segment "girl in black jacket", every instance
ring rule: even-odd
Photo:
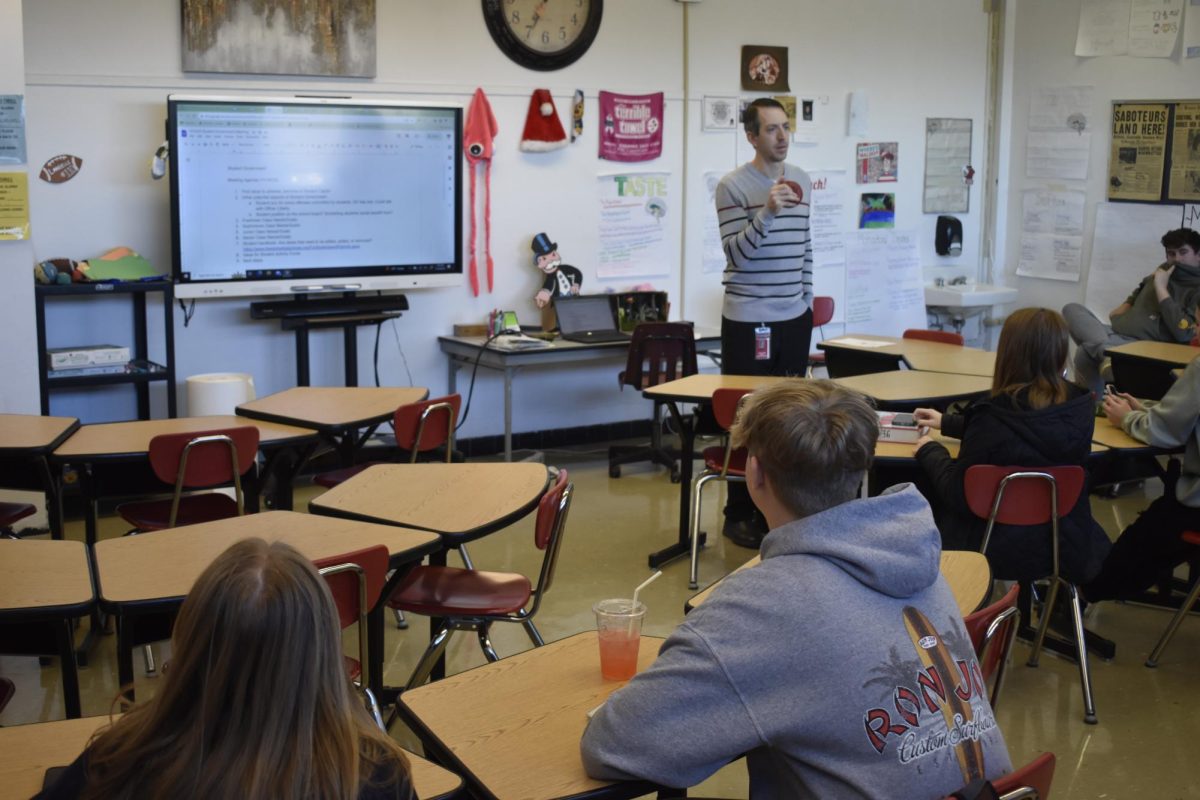
[[[946,549],[979,550],[987,522],[973,514],[967,506],[964,491],[965,470],[976,464],[1031,467],[1083,465],[1091,449],[1095,408],[1090,392],[1067,381],[1064,376],[1068,351],[1068,332],[1065,320],[1055,311],[1042,308],[1025,308],[1008,316],[1000,336],[991,395],[969,405],[960,415],[927,409],[916,409],[917,423],[940,430],[944,435],[962,439],[958,459],[952,459],[945,447],[924,435],[915,445],[915,456],[932,484],[930,499]],[[1013,526],[995,525],[986,555],[998,580],[1035,580],[1052,572],[1050,525]],[[1060,522],[1060,574],[1073,584],[1089,581],[1098,571],[1111,542],[1092,516],[1086,486],[1074,507]]]

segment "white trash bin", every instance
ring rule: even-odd
[[[187,412],[189,416],[234,415],[236,406],[254,399],[256,395],[252,375],[245,373],[207,373],[190,376],[186,379],[187,393]]]

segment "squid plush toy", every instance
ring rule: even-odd
[[[471,211],[469,277],[474,296],[478,296],[480,287],[476,254],[476,223],[475,219],[476,199],[476,166],[482,163],[484,178],[484,254],[486,266],[487,289],[490,294],[493,288],[493,260],[490,254],[490,165],[493,152],[493,140],[498,130],[497,124],[488,99],[481,88],[477,88],[468,109],[464,127],[464,149],[470,170],[470,201]]]

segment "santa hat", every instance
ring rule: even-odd
[[[535,89],[532,95],[520,144],[520,150],[528,152],[544,152],[565,147],[568,143],[567,136],[557,114],[553,99],[548,89]]]
[[[484,250],[488,291],[492,292],[494,267],[490,251],[490,165],[493,154],[493,139],[499,129],[487,98],[482,89],[477,88],[468,109],[464,127],[463,145],[470,171],[470,247],[469,276],[473,294],[478,297],[480,287],[476,254],[476,165],[483,164],[485,188],[484,225]]]

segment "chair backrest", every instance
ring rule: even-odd
[[[456,393],[447,396],[432,398],[402,406],[394,414],[394,430],[398,447],[411,452],[410,460],[415,462],[418,454],[446,445],[446,463],[451,461],[454,439],[454,432],[461,405],[461,396]]]
[[[961,346],[965,343],[964,337],[960,334],[948,331],[920,329],[908,329],[903,332],[903,338],[931,341]]]
[[[835,312],[835,303],[833,297],[825,296],[814,296],[812,305],[813,315],[812,323],[814,327],[818,327],[828,323],[832,320]]]
[[[367,614],[377,603],[385,582],[389,564],[389,552],[384,545],[375,545],[367,548],[317,560],[314,564],[328,585],[338,611],[339,623],[343,629],[358,623],[359,653],[360,668],[363,672],[363,686],[368,685],[366,648],[367,642]]]
[[[687,322],[648,322],[639,324],[633,330],[625,368],[619,375],[619,385],[642,389],[694,374],[698,371],[694,328]]]
[[[1000,600],[965,617],[964,624],[972,642],[984,681],[992,683],[989,698],[994,711],[1002,684],[1012,643],[1017,633],[1019,613],[1017,607],[1019,586],[1015,583]]]
[[[1018,798],[1033,797],[1037,800],[1048,800],[1057,760],[1052,752],[1045,752],[1026,765],[993,782],[994,786],[1003,800],[1014,800]],[[1036,795],[1021,794],[1020,791],[1026,788],[1034,790]]]
[[[530,616],[536,612],[542,596],[552,586],[574,489],[569,482],[568,470],[560,469],[554,483],[544,494],[539,502],[535,525],[535,545],[545,552],[537,584],[533,591],[534,603],[529,612]]]
[[[157,435],[151,439],[148,453],[151,466],[156,476],[165,483],[175,484],[181,481],[184,488],[206,488],[227,483],[246,473],[254,463],[258,451],[259,433],[257,427],[249,425],[229,428]]]
[[[173,483],[173,494],[168,519],[168,527],[175,527],[183,492],[188,489],[207,488],[232,482],[235,489],[236,510],[239,516],[244,513],[244,499],[240,477],[251,469],[256,460],[259,441],[259,432],[256,426],[240,426],[224,429],[159,435],[152,438],[148,450],[151,467],[157,477],[165,483]]]
[[[968,506],[975,515],[988,521],[979,552],[986,553],[995,524],[1022,525],[1050,524],[1053,577],[1059,575],[1059,549],[1058,520],[1070,513],[1078,501],[1085,484],[1085,471],[1078,465],[1030,468],[1011,466],[974,465],[968,468],[964,480],[964,492]]]
[[[728,431],[736,419],[737,411],[743,397],[753,391],[752,389],[736,388],[719,388],[714,391],[711,399],[714,419],[723,430]]]

